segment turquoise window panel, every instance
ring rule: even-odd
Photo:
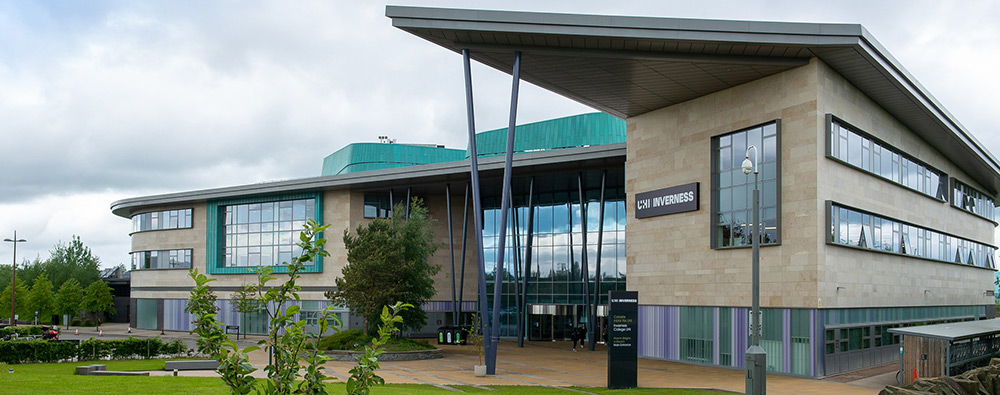
[[[300,193],[256,196],[234,199],[209,201],[206,206],[207,223],[206,228],[206,272],[212,274],[251,274],[255,268],[246,266],[230,267],[226,266],[224,258],[225,234],[223,227],[225,220],[225,207],[232,205],[275,202],[305,199],[314,199],[314,220],[318,223],[323,224],[323,192],[306,192]],[[318,256],[313,264],[305,266],[301,273],[321,273],[323,269],[323,258]],[[276,273],[287,273],[287,269],[284,265],[271,266]],[[317,237],[323,237],[322,233]]]

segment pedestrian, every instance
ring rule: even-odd
[[[576,348],[577,342],[579,342],[581,347],[583,347],[586,334],[586,327],[584,323],[580,323],[579,327],[574,330],[571,337],[573,341],[573,351],[577,351]]]

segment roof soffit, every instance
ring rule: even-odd
[[[523,52],[521,79],[599,110],[625,119],[781,72],[808,62],[809,57],[817,56],[951,160],[996,199],[1000,193],[1000,163],[937,102],[861,25],[736,21],[444,9],[388,6],[385,11],[396,27],[455,52],[468,48],[473,59],[508,74],[512,67],[514,50]]]

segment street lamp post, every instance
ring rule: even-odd
[[[18,239],[16,230],[15,229],[13,239],[7,238],[3,240],[6,242],[13,242],[12,276],[12,280],[11,289],[12,293],[11,298],[11,306],[10,325],[13,326],[15,325],[15,305],[16,283],[16,249],[17,243],[22,242],[26,242],[26,239]]]
[[[760,307],[759,302],[760,274],[759,252],[760,236],[759,232],[760,228],[759,214],[760,208],[759,202],[758,173],[759,169],[758,156],[758,150],[753,144],[747,148],[745,159],[742,163],[742,170],[745,175],[754,174],[753,207],[752,256],[752,304],[750,333],[751,331],[751,344],[745,355],[745,364],[747,371],[745,390],[746,395],[761,395],[766,394],[766,353],[760,345]],[[754,161],[750,162],[749,153],[752,148],[754,152]]]

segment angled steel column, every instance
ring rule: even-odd
[[[589,315],[589,306],[590,302],[589,283],[588,249],[587,234],[587,224],[586,199],[584,194],[583,181],[583,174],[581,171],[578,175],[578,188],[580,203],[582,244],[581,251],[581,267],[583,283],[585,314]],[[589,327],[594,327],[593,316],[588,317]]]
[[[473,97],[469,50],[463,49],[464,72],[465,78],[467,113],[469,141],[469,148],[471,183],[473,198],[473,208],[475,231],[475,241],[477,249],[478,269],[479,306],[479,314],[482,330],[483,337],[489,337],[489,321],[485,318],[488,312],[485,273],[485,262],[483,246],[482,227],[483,222],[480,192],[480,185],[478,165],[478,156],[476,144]],[[494,350],[494,345],[487,342],[485,346],[487,356]],[[487,358],[487,367],[489,363]]]
[[[512,160],[514,145],[518,93],[520,74],[521,52],[515,50],[514,59],[509,120],[503,178],[503,185],[501,199],[501,211],[500,215],[498,249],[495,269],[494,294],[490,342],[492,346],[487,351],[487,375],[495,375],[497,352],[496,348],[499,342],[501,295],[502,285],[504,277],[504,261],[507,219],[510,203]]]
[[[389,190],[389,207],[388,216],[390,219],[390,221],[392,221],[392,217],[394,213],[394,208],[395,208],[394,204],[393,195],[393,190],[391,187]]]
[[[589,350],[594,351],[598,336],[601,334],[597,329],[596,324],[599,320],[597,313],[601,298],[601,270],[602,254],[603,232],[603,227],[605,207],[605,201],[606,179],[607,171],[605,170],[602,174],[600,194],[599,213],[599,219],[596,262],[596,275],[594,295],[594,299],[591,312],[595,323],[591,328],[591,338],[589,342]]]
[[[512,237],[513,245],[514,257],[513,261],[515,305],[515,311],[517,315],[516,330],[519,347],[523,347],[523,332],[524,324],[522,319],[521,296],[520,292],[522,279],[520,267],[522,254],[520,240],[519,227],[520,221],[518,208],[514,207],[511,214],[513,239]],[[511,205],[514,206],[513,199],[511,195]]]
[[[461,261],[461,265],[459,281],[458,300],[457,298],[459,315],[462,311],[461,308],[463,302],[466,259],[467,233],[468,215],[469,193],[470,188],[469,183],[466,183],[463,210],[462,244]]]
[[[450,186],[447,182],[445,186],[446,198],[447,226],[449,239],[448,244],[451,268],[451,280],[452,296],[451,300],[453,317],[453,325],[457,325],[459,318],[459,309],[456,305],[456,279],[454,245],[453,230],[452,211]]]
[[[533,191],[534,177],[532,176],[529,180],[528,207],[527,239],[524,264],[524,268],[522,272],[523,279],[520,291],[522,295],[521,300],[521,308],[520,313],[521,317],[526,323],[527,315],[527,292],[530,275],[530,268],[532,257],[533,220],[534,216],[533,203]],[[523,347],[524,341],[523,330],[522,330],[518,339],[518,347]]]
[[[404,218],[409,219],[410,215],[411,190],[412,189],[411,187],[407,187],[407,192],[405,206],[405,211]]]

